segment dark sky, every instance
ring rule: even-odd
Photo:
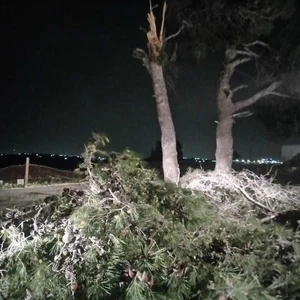
[[[148,0],[128,0],[90,4],[75,5],[70,2],[58,4],[48,1],[5,2],[1,4],[1,104],[0,119],[1,125],[0,152],[29,152],[79,154],[83,151],[83,146],[93,131],[106,133],[111,140],[111,148],[119,152],[127,147],[146,155],[160,137],[150,77],[140,62],[132,57],[132,52],[135,47],[146,48],[146,35],[138,27],[146,25],[146,16],[148,9]],[[198,66],[187,62],[179,64],[179,75],[175,94],[170,92],[170,100],[178,139],[182,142],[184,155],[214,158],[215,147],[215,129],[216,109],[215,105],[216,81],[221,61],[212,56]],[[246,156],[267,156],[278,157],[280,149],[266,140],[262,126],[253,119],[249,118],[239,120],[234,132],[237,151]]]

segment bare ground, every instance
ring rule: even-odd
[[[61,170],[45,166],[40,165],[30,164],[29,171],[29,182],[48,181],[56,181],[63,182],[74,181],[83,177],[72,171]],[[25,165],[16,165],[0,169],[0,180],[3,180],[4,183],[16,183],[16,180],[24,178],[25,170]]]

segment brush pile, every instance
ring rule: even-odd
[[[200,169],[195,170],[189,170],[181,179],[181,187],[195,191],[202,192],[218,212],[218,214],[227,218],[238,219],[247,217],[254,215],[258,217],[274,216],[289,211],[300,210],[300,186],[292,186],[290,185],[284,186],[274,183],[275,176],[268,178],[268,174],[259,176],[249,170],[245,170],[241,172],[223,173],[218,173],[210,171],[206,172]]]
[[[91,160],[96,154],[99,147],[107,142],[104,138],[96,135],[96,141],[87,147],[84,165],[90,186],[89,193],[84,194],[79,191],[66,191],[59,197],[49,197],[43,202],[24,211],[14,209],[3,212],[0,248],[0,299],[81,299],[126,299],[130,300],[153,299],[175,300],[190,299],[219,299],[236,300],[279,299],[294,300],[299,299],[300,289],[300,231],[294,231],[275,224],[262,224],[255,218],[234,220],[220,216],[206,196],[201,193],[164,184],[154,170],[148,168],[139,157],[129,151],[116,155],[108,155],[105,162],[92,164]]]

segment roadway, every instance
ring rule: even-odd
[[[62,195],[63,189],[66,188],[87,191],[88,188],[87,183],[65,183],[61,184],[32,186],[24,188],[18,188],[0,189],[0,210],[7,207],[11,207],[15,206],[22,207],[29,205],[37,201],[45,199],[47,196],[56,195]]]

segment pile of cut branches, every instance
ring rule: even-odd
[[[211,171],[207,172],[200,169],[195,170],[189,170],[181,179],[181,187],[201,192],[206,196],[208,201],[213,205],[222,216],[236,218],[243,218],[255,215],[261,217],[268,215],[274,216],[287,211],[295,210],[299,210],[300,206],[300,186],[284,186],[274,183],[274,177],[268,178],[269,176],[257,175],[247,169],[241,172],[223,173],[218,173]]]

